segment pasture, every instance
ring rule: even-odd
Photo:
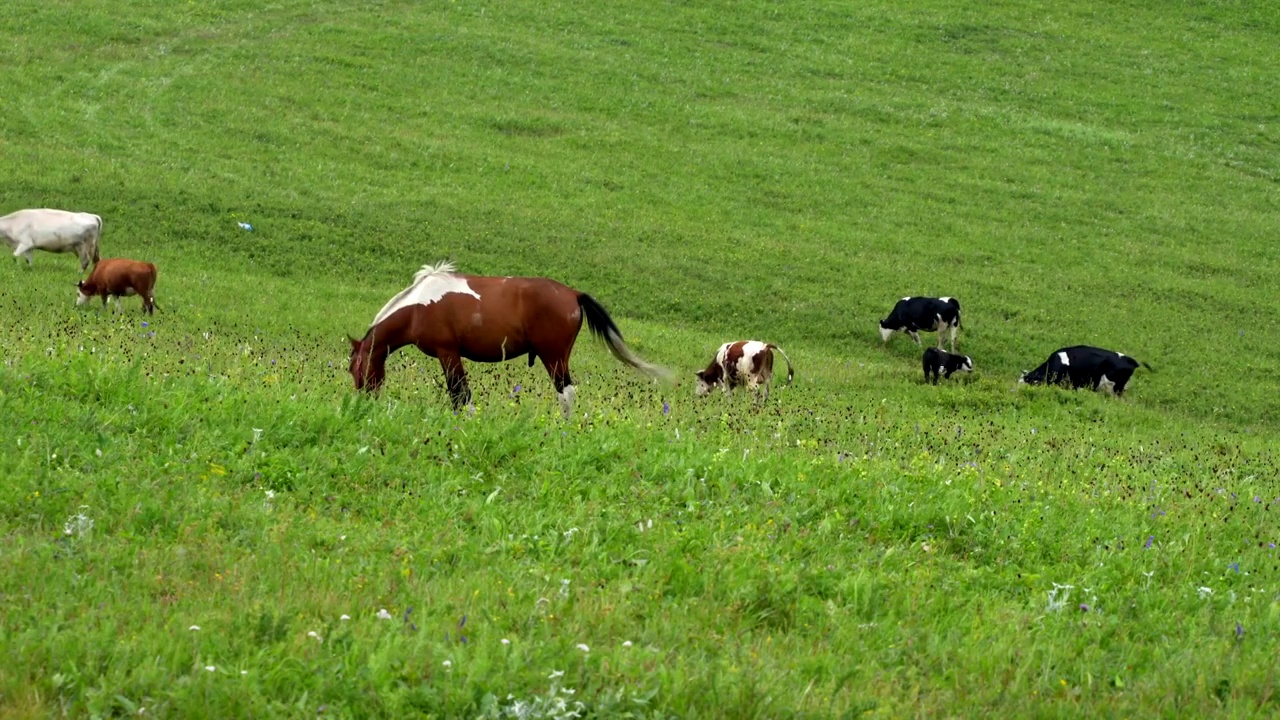
[[[79,265],[70,254],[0,264],[0,717],[537,717],[1274,716],[1280,623],[1277,426],[1280,187],[1280,17],[1263,4],[1171,4],[739,3],[333,2],[57,3],[10,0],[0,62],[7,70],[0,134],[0,212],[50,206],[102,215],[101,255],[156,263],[156,315],[127,297],[122,315],[74,305]],[[542,367],[468,364],[475,408],[452,413],[437,363],[409,349],[394,356],[378,398],[353,392],[346,344],[421,265],[444,259],[470,274],[551,276],[599,299],[638,354],[679,372],[680,386],[655,385],[620,366],[584,330],[573,355],[577,408],[565,422]],[[919,348],[900,335],[881,345],[876,323],[902,295],[954,295],[965,304],[959,351],[975,358],[974,374],[923,385]],[[795,360],[797,379],[757,410],[745,396],[693,398],[693,377],[723,341],[774,341]],[[1080,342],[1116,349],[1145,361],[1122,399],[1013,383],[1054,349]]]

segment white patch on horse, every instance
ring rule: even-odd
[[[1105,374],[1101,376],[1098,387],[1098,391],[1106,392],[1110,394],[1114,394],[1115,382],[1108,380]]]
[[[1070,363],[1068,355],[1066,352],[1059,352],[1058,355],[1059,359],[1063,366],[1070,366]]]
[[[413,284],[390,299],[375,316],[369,327],[375,326],[400,309],[413,305],[431,305],[446,295],[452,293],[467,294],[479,299],[479,294],[472,290],[466,280],[455,275],[453,263],[443,262],[435,266],[425,265],[415,275]]]
[[[573,405],[576,398],[576,387],[573,385],[566,385],[562,391],[557,393],[563,415],[567,420],[571,417]]]

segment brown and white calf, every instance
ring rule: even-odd
[[[144,312],[154,314],[155,305],[154,290],[157,278],[157,270],[154,264],[119,258],[100,260],[95,266],[87,279],[78,283],[79,294],[76,305],[81,305],[93,297],[100,296],[105,307],[109,298],[114,298],[116,302],[114,310],[118,310],[120,306],[120,297],[136,295],[141,296]]]
[[[786,361],[788,369],[787,382],[791,382],[794,374],[791,362],[785,352],[775,345],[758,341],[738,341],[723,344],[718,350],[713,361],[707,368],[696,373],[697,381],[696,394],[700,396],[708,394],[717,384],[726,392],[744,384],[753,392],[764,385],[763,399],[767,399],[773,374],[774,350],[778,351]]]

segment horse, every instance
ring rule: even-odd
[[[412,284],[390,299],[373,319],[364,337],[358,340],[348,335],[351,346],[349,369],[357,390],[376,394],[385,380],[385,362],[391,353],[409,344],[440,361],[454,409],[465,407],[472,399],[462,360],[501,362],[527,355],[530,368],[539,358],[551,378],[566,420],[571,416],[576,390],[569,372],[569,358],[584,319],[593,335],[602,340],[616,359],[648,376],[668,381],[673,377],[669,370],[642,360],[624,342],[621,333],[602,305],[589,295],[546,277],[499,277],[458,274],[453,263],[442,262],[434,266],[424,265],[415,275]]]

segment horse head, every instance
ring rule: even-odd
[[[357,339],[349,335],[348,339],[352,347],[349,364],[349,371],[353,378],[356,389],[371,392],[376,392],[384,379],[383,373],[371,363],[371,351],[372,343]]]

